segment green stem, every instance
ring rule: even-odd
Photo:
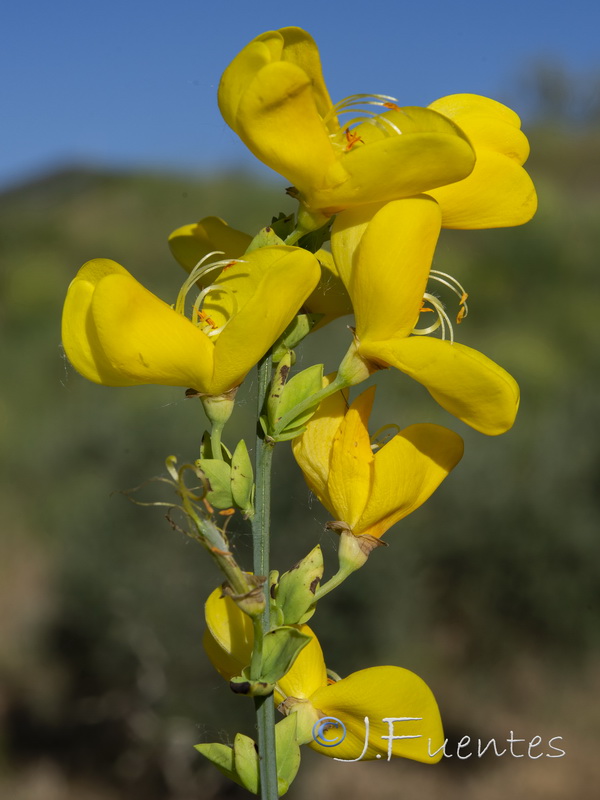
[[[319,600],[341,584],[347,577],[355,571],[355,569],[349,568],[342,568],[325,583],[318,588],[315,594],[315,602]]]
[[[271,471],[273,448],[273,442],[267,441],[258,427],[255,470],[256,478],[255,513],[252,521],[254,566],[254,575],[269,577],[270,522]],[[275,718],[273,696],[255,698],[255,707],[257,718],[260,779],[262,800],[278,800],[276,751],[275,746]],[[261,617],[254,619],[254,647],[251,666],[251,677],[259,678],[262,665],[262,644],[265,633],[270,630],[270,609],[267,595],[265,609]],[[272,369],[272,359],[270,354],[262,359],[258,366],[258,416],[262,414],[270,384]],[[267,581],[265,589],[268,594],[269,589]]]
[[[212,455],[213,459],[222,460],[221,436],[224,427],[224,423],[213,423],[210,434]]]

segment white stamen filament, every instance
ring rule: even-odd
[[[454,343],[454,338],[452,325],[443,305],[439,299],[430,293],[425,293],[423,297],[425,301],[430,303],[433,307],[433,310],[437,313],[438,317],[437,321],[427,328],[423,329],[413,328],[412,333],[416,335],[425,335],[434,331],[441,327],[441,336],[442,340],[446,340],[446,325],[449,332],[450,343]]]
[[[175,310],[182,315],[185,315],[185,304],[188,293],[201,277],[217,269],[221,270],[236,263],[245,263],[240,259],[228,259],[206,264],[207,259],[214,255],[223,254],[223,251],[213,251],[202,258],[191,271],[181,288],[176,301]],[[219,327],[212,328],[207,319],[208,314],[203,317],[202,310],[202,303],[211,291],[223,292],[231,296],[233,307],[230,318],[237,314],[238,306],[236,295],[224,285],[214,283],[204,288],[197,296],[192,308],[192,322],[198,327],[208,324],[209,330],[204,332],[210,337],[215,336],[222,332],[229,320]]]
[[[430,272],[430,278],[439,282],[448,287],[459,299],[459,305],[462,307],[463,311],[461,319],[464,319],[468,314],[468,307],[466,302],[468,295],[463,286],[452,276],[441,271],[432,269]]]

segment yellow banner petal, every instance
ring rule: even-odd
[[[301,68],[291,63],[281,61],[263,67],[246,90],[240,102],[237,117],[237,132],[252,152],[263,162],[287,178],[301,190],[311,186],[331,188],[345,180],[347,176],[337,158],[327,132],[317,108],[311,80]]]
[[[425,386],[437,402],[452,414],[480,432],[490,435],[497,435],[505,432],[513,426],[519,403],[519,388],[512,376],[489,358],[475,350],[460,344],[427,337],[414,337],[378,342],[370,342],[360,351],[362,355],[384,365],[394,366]]]
[[[325,747],[314,741],[310,747],[326,756],[350,760],[372,760],[376,758],[403,757],[427,763],[436,763],[442,756],[441,751],[431,757],[443,744],[443,730],[438,707],[432,692],[422,679],[408,670],[393,666],[383,666],[362,670],[317,691],[311,698],[311,703],[325,717],[334,717],[344,724],[346,731],[345,738],[337,746]],[[367,739],[365,717],[368,718],[369,734]]]
[[[428,499],[461,459],[464,449],[462,438],[452,431],[434,424],[417,424],[404,429],[375,453],[373,485],[365,510],[353,533],[360,534],[364,533],[379,537],[398,521],[411,513]]]
[[[371,488],[373,457],[368,429],[368,422],[375,394],[375,386],[360,395],[351,405],[338,430],[332,446],[328,487],[332,508],[337,520],[345,522],[353,529],[363,513]]]
[[[230,127],[237,132],[237,115],[240,102],[248,86],[261,68],[279,59],[283,50],[283,36],[277,31],[268,31],[252,40],[233,60],[222,75],[218,91],[218,102],[220,110],[225,120]]]

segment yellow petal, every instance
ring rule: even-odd
[[[116,385],[157,384],[195,388],[200,391],[209,391],[212,377],[214,355],[212,343],[196,326],[146,289],[130,275],[115,274],[102,279],[97,285],[92,299],[91,310],[96,333],[104,354],[112,367],[124,380]]]
[[[220,275],[216,283],[230,291],[215,299],[214,292],[205,306],[216,320],[221,312],[219,306],[231,308],[232,317],[218,338],[215,347],[215,366],[212,382],[212,393],[219,394],[237,385],[284,331],[320,279],[320,266],[313,254],[298,248],[278,246],[257,249],[244,257],[244,263],[236,265]],[[237,299],[237,312],[232,299],[232,295]]]
[[[437,402],[448,411],[478,431],[490,435],[497,435],[509,430],[515,419],[519,403],[519,388],[511,375],[494,362],[474,349],[459,344],[432,338],[414,336],[403,340],[398,339],[381,342],[368,342],[363,351],[362,343],[359,350],[362,355],[383,365],[394,366],[424,385]]]
[[[456,94],[441,98],[433,102],[429,107],[456,122],[468,137],[477,152],[482,148],[492,149],[513,158],[521,165],[525,162],[529,154],[528,140],[520,130],[520,119],[514,111],[499,102],[483,96],[472,94]]]
[[[424,681],[415,674],[399,667],[383,666],[358,671],[335,683],[322,688],[311,697],[311,704],[321,712],[323,717],[334,717],[342,721],[346,728],[346,736],[341,743],[333,747],[324,747],[314,742],[310,746],[324,755],[336,758],[370,760],[380,757],[387,759],[389,745],[392,757],[406,757],[426,763],[436,763],[442,756],[441,752],[432,758],[428,753],[435,753],[443,744],[443,729],[437,704],[431,691]],[[368,746],[363,755],[366,733],[365,717],[369,718],[369,731]],[[414,738],[385,739],[390,736]],[[394,722],[384,721],[396,717]],[[403,721],[397,718],[411,718]]]
[[[301,633],[312,637],[310,642],[301,650],[289,671],[277,683],[278,688],[276,701],[280,702],[287,697],[294,697],[300,699],[307,699],[320,688],[327,684],[327,677],[326,668],[321,647],[317,638],[308,625],[297,626]]]
[[[332,445],[348,407],[347,398],[347,392],[337,392],[321,402],[318,409],[306,426],[306,431],[300,436],[292,440],[292,449],[294,457],[302,470],[308,486],[330,513],[334,513],[327,486],[329,476]],[[323,386],[329,385],[336,376],[332,374],[323,378]]]
[[[378,210],[366,226],[355,252],[348,287],[355,311],[357,336],[359,340],[378,340],[409,335],[417,321],[441,224],[441,213],[438,205],[426,196],[391,201]],[[334,256],[347,264],[346,252],[355,245],[358,231],[363,229],[364,217],[356,211],[341,213],[334,226],[332,245]]]
[[[205,604],[205,616],[207,627],[207,633],[204,640],[204,646],[211,661],[217,670],[227,679],[240,674],[243,668],[250,664],[253,645],[253,625],[250,617],[242,612],[238,606],[228,596],[222,596],[220,586],[210,594]]]
[[[462,179],[471,172],[475,159],[472,147],[460,129],[449,120],[427,109],[411,108],[403,109],[406,132],[384,136],[375,126],[364,124],[353,131],[365,141],[341,155],[341,162],[350,179],[345,182],[338,181],[333,174],[327,176],[324,184],[306,188],[299,184],[306,195],[309,207],[324,209],[327,214],[354,206],[386,201],[418,194],[431,188]]]
[[[190,322],[142,286],[120,265],[105,259],[98,259],[84,264],[68,291],[63,314],[63,335],[65,350],[76,369],[93,382],[114,386],[136,385],[148,383],[192,387],[202,391],[210,383],[213,367],[213,347],[209,339]]]
[[[173,255],[178,262],[182,266],[189,272],[206,256],[211,252],[220,251],[212,260],[231,259],[241,257],[252,240],[249,235],[228,226],[226,222],[217,217],[207,217],[194,224],[185,225],[175,230],[169,237],[169,246]],[[217,272],[210,272],[205,283],[212,282],[216,278]]]
[[[316,107],[321,117],[327,117],[327,126],[330,132],[335,132],[339,127],[337,118],[334,114],[330,114],[332,103],[323,76],[319,52],[316,44],[310,35],[302,29],[297,27],[289,27],[278,30],[284,39],[283,59],[299,66],[310,79]]]
[[[360,395],[349,408],[336,434],[331,451],[330,468],[328,484],[328,490],[333,512],[338,520],[345,522],[352,528],[356,525],[365,507],[371,489],[373,456],[368,429],[368,422],[374,398],[375,387],[371,387]]]
[[[441,205],[443,219],[442,224],[444,228],[470,229],[493,228],[521,225],[529,221],[537,211],[537,198],[535,188],[529,175],[515,160],[491,150],[479,151],[476,165],[470,176],[457,183],[432,190],[428,193]]]
[[[98,282],[107,276],[115,274],[130,275],[127,271],[117,263],[107,259],[94,259],[83,265],[69,286],[63,309],[62,322],[62,342],[67,356],[77,371],[87,379],[100,384],[116,386],[121,385],[132,385],[130,381],[112,366],[106,357],[98,337],[91,311],[92,301]]]
[[[429,424],[417,424],[404,429],[375,453],[373,485],[365,510],[358,524],[354,530],[355,534],[369,534],[378,538],[395,523],[411,513],[428,499],[461,459],[464,449],[461,437],[452,431],[437,425]]]
[[[456,121],[468,136],[475,149],[477,160],[473,172],[465,179],[450,186],[441,187],[429,192],[442,206],[444,227],[466,229],[501,227],[525,224],[534,214],[537,207],[536,192],[529,176],[520,166],[529,156],[529,143],[520,129],[520,118],[509,108],[488,98],[470,94],[462,94],[444,97],[429,106]]]
[[[263,67],[247,88],[240,102],[237,117],[237,132],[252,152],[263,162],[287,178],[301,190],[312,185],[329,188],[344,181],[348,177],[338,160],[316,105],[311,80],[301,68],[292,63],[280,61]]]
[[[225,120],[230,127],[237,132],[237,114],[240,102],[248,86],[252,81],[259,70],[266,65],[278,60],[283,52],[283,36],[277,31],[268,31],[252,40],[233,60],[222,75],[218,91],[218,102],[220,110]]]

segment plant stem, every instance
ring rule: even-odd
[[[269,570],[271,472],[273,443],[266,439],[257,425],[256,458],[255,470],[256,480],[255,514],[252,520],[254,567],[254,575],[267,577],[265,588],[267,595],[264,613],[254,622],[255,639],[251,668],[252,678],[260,678],[259,672],[262,666],[262,643],[264,636],[270,629],[269,590],[268,582]],[[277,800],[278,796],[275,738],[275,721],[273,696],[255,698],[255,706],[257,718],[260,780],[262,800]],[[258,415],[262,414],[271,380],[272,360],[270,353],[258,363]]]

